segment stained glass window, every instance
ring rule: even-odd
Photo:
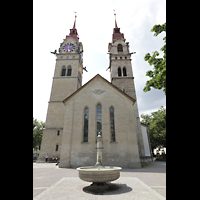
[[[89,109],[87,108],[85,108],[84,113],[84,133],[83,142],[88,142],[88,128],[89,114]]]
[[[115,132],[114,117],[114,110],[111,106],[110,111],[110,124],[111,138],[111,142],[115,142]]]

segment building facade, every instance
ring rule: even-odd
[[[44,158],[47,152],[49,157],[56,156],[60,157],[60,162],[59,167],[75,167],[95,165],[96,161],[96,138],[99,130],[103,137],[103,165],[118,166],[129,168],[141,168],[141,162],[145,160],[145,149],[144,145],[149,145],[149,141],[143,140],[143,135],[139,118],[138,110],[131,59],[132,53],[129,52],[129,43],[125,41],[124,34],[120,32],[115,19],[115,27],[113,30],[113,35],[112,42],[108,44],[109,64],[111,83],[98,74],[82,86],[83,60],[83,45],[79,40],[76,25],[76,19],[75,17],[74,25],[70,32],[60,45],[59,52],[55,54],[57,58],[48,108],[46,120],[39,157],[37,162],[44,162]]]

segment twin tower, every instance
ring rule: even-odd
[[[132,53],[129,50],[129,42],[125,42],[124,34],[120,32],[115,18],[115,28],[113,29],[112,42],[108,44],[109,64],[111,83],[98,74],[91,79],[82,87],[83,61],[83,45],[79,40],[76,25],[76,15],[73,27],[60,45],[58,53],[55,53],[56,57],[56,63],[51,92],[43,135],[39,158],[37,162],[45,162],[45,155],[48,153],[49,158],[57,155],[60,160],[59,167],[76,167],[94,165],[96,161],[96,138],[99,131],[103,137],[104,148],[103,153],[103,162],[105,165],[118,166],[129,168],[140,168],[145,155],[143,138],[139,118],[131,60]]]

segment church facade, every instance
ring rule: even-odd
[[[96,139],[98,132],[101,132],[103,139],[103,164],[106,166],[120,166],[126,168],[141,168],[141,161],[151,161],[151,157],[149,140],[143,141],[144,131],[142,132],[139,116],[132,68],[131,59],[132,53],[129,52],[129,42],[125,42],[124,34],[120,32],[115,18],[115,28],[113,29],[112,42],[108,44],[109,64],[111,83],[98,74],[82,86],[82,76],[83,70],[87,70],[83,66],[83,45],[79,40],[76,25],[76,19],[75,17],[74,25],[70,32],[60,45],[59,52],[54,54],[57,56],[50,98],[47,113],[46,120],[39,157],[37,162],[44,162],[45,155],[48,153],[49,157],[58,156],[60,159],[59,167],[68,167],[93,166],[96,162]]]

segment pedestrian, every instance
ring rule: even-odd
[[[53,156],[52,159],[53,163],[55,160],[55,156]]]
[[[46,159],[46,163],[48,160],[48,152],[45,157]]]
[[[56,156],[56,159],[55,157],[57,164],[56,162],[56,167],[59,163],[58,160],[58,156]]]

